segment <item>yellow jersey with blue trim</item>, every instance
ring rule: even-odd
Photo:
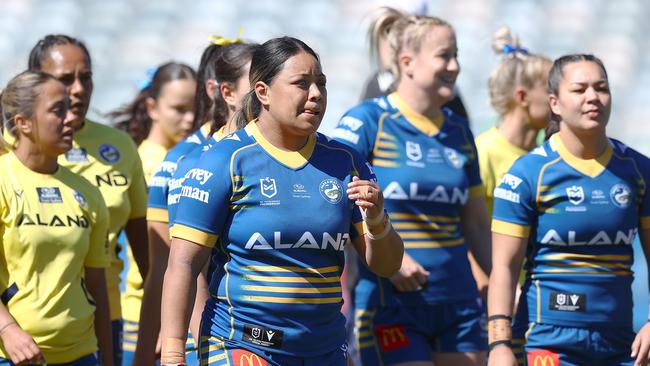
[[[351,149],[320,134],[310,135],[307,143],[300,151],[288,152],[277,148],[264,138],[254,121],[246,128],[226,137],[204,152],[194,167],[185,174],[171,236],[218,249],[218,255],[227,257],[212,274],[210,282],[211,298],[205,308],[203,324],[209,324],[211,335],[230,340],[245,348],[300,357],[312,357],[339,349],[345,341],[345,320],[341,312],[342,298],[340,278],[344,264],[344,246],[364,233],[360,211],[347,197],[346,188],[354,175],[364,179],[375,179],[369,167],[359,155]]]
[[[59,164],[84,177],[99,189],[109,210],[109,223],[108,230],[109,248],[111,255],[111,265],[106,274],[111,320],[121,319],[120,292],[120,275],[124,267],[123,262],[118,255],[121,249],[117,241],[120,232],[125,226],[129,219],[145,217],[146,213],[146,186],[144,181],[141,162],[137,154],[136,147],[129,135],[124,132],[112,127],[91,121],[86,120],[83,127],[74,133],[72,149],[59,157]]]
[[[639,228],[650,229],[650,197],[647,192],[650,175],[650,160],[621,142],[610,139],[605,152],[599,158],[584,160],[571,154],[562,142],[559,135],[555,133],[546,143],[516,161],[494,192],[495,199],[492,232],[528,239],[525,268],[527,272],[516,322],[531,322],[580,327],[600,326],[632,328],[632,285],[633,241]]]
[[[48,363],[66,363],[97,351],[98,347],[94,329],[94,301],[85,288],[83,277],[85,267],[105,268],[110,265],[109,245],[107,240],[108,212],[100,192],[85,179],[60,166],[54,174],[42,174],[34,172],[22,164],[12,151],[0,157],[0,211],[1,218],[0,264],[0,286],[1,300],[21,328],[33,337]],[[9,358],[4,348],[0,344],[0,357]]]
[[[485,197],[488,213],[492,216],[494,196],[493,191],[500,182],[503,176],[517,159],[528,152],[512,144],[501,134],[497,128],[492,128],[487,131],[477,136],[475,140],[477,150],[480,169],[481,179],[485,189]]]
[[[127,250],[127,257],[130,265],[127,272],[125,292],[122,295],[121,301],[123,310],[123,318],[132,322],[139,322],[140,316],[140,310],[143,293],[143,280],[133,255],[132,251],[129,246]],[[168,150],[162,146],[147,139],[144,139],[138,148],[138,153],[142,162],[145,181],[148,187],[153,177],[153,175],[163,162]]]
[[[467,248],[461,228],[460,210],[470,198],[482,196],[484,191],[481,181],[474,139],[466,120],[443,108],[437,120],[431,120],[413,111],[395,92],[388,96],[368,100],[353,108],[343,116],[333,134],[335,138],[353,147],[373,166],[379,183],[383,190],[385,205],[395,229],[403,240],[406,252],[431,273],[421,291],[407,292],[398,292],[387,279],[375,275],[361,266],[359,280],[355,290],[356,307],[362,308],[400,304],[412,306],[475,299],[478,295],[467,257]]]

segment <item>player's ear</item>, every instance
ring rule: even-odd
[[[263,106],[268,106],[270,103],[270,89],[268,85],[262,81],[259,81],[255,83],[254,87],[255,93],[258,99]]]

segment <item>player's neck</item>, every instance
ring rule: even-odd
[[[52,157],[47,154],[37,145],[29,143],[21,142],[14,151],[14,153],[20,162],[32,171],[43,174],[54,174],[58,169],[57,156]]]
[[[409,107],[414,111],[432,120],[434,120],[440,115],[443,102],[432,98],[431,94],[420,88],[409,86],[405,86],[402,82],[398,86],[396,91],[399,96],[406,104]]]
[[[277,148],[286,151],[299,151],[306,145],[309,140],[309,136],[304,136],[287,133],[280,128],[278,124],[265,118],[260,118],[256,123],[261,135],[271,144]]]
[[[600,157],[606,150],[609,143],[605,133],[599,133],[583,134],[579,135],[570,130],[564,123],[560,123],[559,137],[566,148],[571,154],[581,159],[594,159]]]
[[[155,144],[159,145],[163,147],[167,150],[171,149],[175,144],[175,142],[167,137],[167,135],[163,132],[161,128],[157,128],[153,126],[146,139]]]
[[[523,150],[528,151],[532,150],[536,145],[536,139],[539,131],[531,126],[526,119],[526,118],[516,111],[514,111],[503,116],[500,124],[498,127],[499,132],[502,134],[509,143]]]

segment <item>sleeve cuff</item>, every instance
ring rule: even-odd
[[[168,215],[168,211],[167,209],[155,208],[148,208],[147,210],[146,219],[149,221],[153,221],[167,223],[169,222]]]
[[[218,239],[218,235],[208,233],[194,228],[179,224],[174,224],[170,230],[170,236],[190,241],[203,246],[210,247],[210,248],[214,247]]]
[[[491,228],[492,232],[500,234],[522,238],[527,239],[530,233],[530,227],[528,226],[510,223],[509,222],[493,219]]]

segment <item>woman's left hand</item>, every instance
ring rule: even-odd
[[[354,200],[356,205],[360,207],[365,216],[371,220],[380,216],[384,209],[384,203],[383,194],[380,188],[374,181],[362,180],[355,176],[354,176],[348,186],[347,193],[349,199]]]
[[[647,365],[648,361],[648,356],[650,352],[650,322],[645,324],[637,334],[631,347],[631,357],[635,359],[635,366],[643,366]]]

